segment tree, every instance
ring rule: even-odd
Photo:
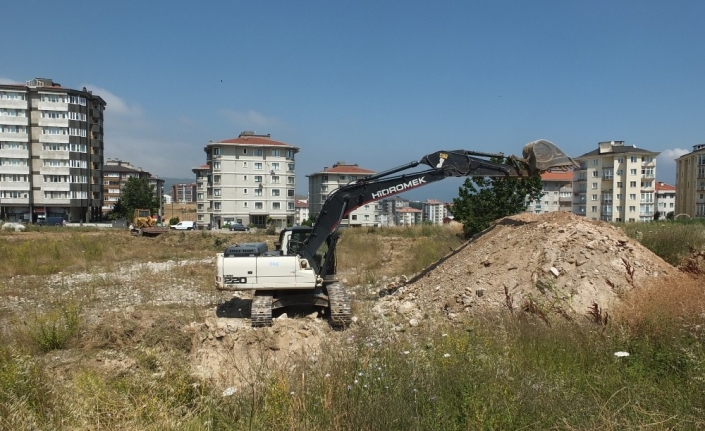
[[[542,189],[541,178],[537,176],[527,178],[505,177],[468,177],[459,189],[459,197],[453,199],[453,207],[451,211],[456,221],[462,222],[465,236],[470,237],[486,229],[497,219],[525,211],[528,202],[538,199],[542,196]],[[493,162],[501,163],[502,159],[492,159]]]
[[[120,211],[120,216],[129,220],[133,217],[134,210],[139,208],[150,209],[151,213],[156,213],[160,205],[159,198],[155,195],[154,186],[150,185],[146,179],[134,178],[130,178],[123,187],[121,191],[121,197],[112,212],[116,215]]]

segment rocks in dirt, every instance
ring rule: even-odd
[[[629,238],[618,228],[606,223],[593,221],[568,213],[550,213],[539,215],[526,213],[502,219],[421,278],[404,286],[395,286],[393,294],[384,298],[375,308],[377,313],[407,316],[414,311],[434,312],[451,318],[462,313],[472,313],[490,310],[527,310],[542,313],[555,314],[571,319],[585,315],[594,303],[607,310],[619,303],[621,294],[664,277],[676,274],[677,270],[644,247]]]

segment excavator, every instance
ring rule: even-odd
[[[330,194],[315,219],[312,227],[298,227],[282,230],[275,250],[269,251],[265,243],[248,243],[232,245],[216,255],[215,287],[219,290],[234,291],[249,291],[254,293],[250,311],[251,325],[255,327],[272,326],[272,310],[287,307],[305,305],[320,307],[327,311],[331,327],[344,328],[351,323],[352,315],[350,301],[345,288],[336,276],[336,245],[340,237],[338,230],[341,220],[356,209],[366,204],[429,184],[450,177],[476,176],[525,178],[553,170],[566,170],[577,167],[576,163],[555,145],[548,140],[536,140],[523,147],[522,157],[512,156],[507,157],[502,153],[490,153],[462,150],[433,152],[420,159],[380,173],[364,177],[339,188]],[[425,164],[426,170],[406,174],[402,172]]]

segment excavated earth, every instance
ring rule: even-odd
[[[452,319],[467,314],[496,310],[521,311],[535,313],[545,320],[559,316],[571,321],[585,316],[590,319],[604,318],[626,293],[659,279],[681,276],[678,270],[610,224],[589,220],[563,211],[538,215],[526,213],[500,219],[490,228],[402,287],[392,286],[394,293],[375,306],[379,313],[403,313],[415,322],[432,311]]]

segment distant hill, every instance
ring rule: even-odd
[[[164,193],[171,195],[172,186],[175,184],[184,184],[195,183],[196,181],[195,174],[194,177],[188,178],[160,178],[164,180]]]

